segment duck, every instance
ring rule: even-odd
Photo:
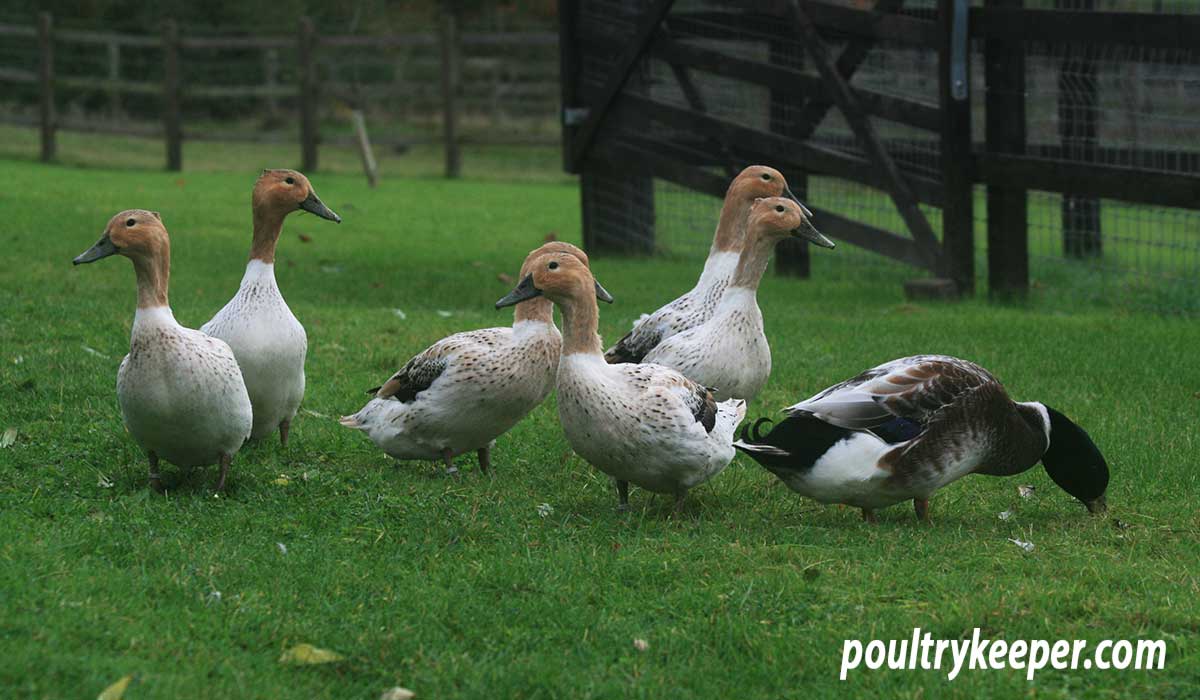
[[[691,290],[649,314],[644,314],[634,322],[632,329],[604,353],[608,363],[642,362],[649,352],[671,336],[704,323],[712,316],[738,265],[746,230],[746,216],[757,198],[785,196],[804,207],[790,189],[782,173],[767,165],[752,165],[745,168],[731,181],[725,196],[712,243],[699,279]],[[806,217],[812,214],[805,209]]]
[[[229,344],[238,360],[254,410],[254,424],[250,439],[257,440],[278,430],[282,446],[287,446],[291,423],[297,412],[305,391],[306,332],[285,301],[276,282],[274,267],[276,248],[285,217],[296,211],[305,211],[336,223],[342,219],[320,200],[308,179],[298,171],[285,169],[265,169],[255,183],[252,194],[253,234],[249,259],[237,294],[199,330]]]
[[[732,398],[751,401],[766,383],[771,373],[771,351],[763,327],[763,318],[757,302],[757,289],[777,243],[789,237],[800,238],[826,248],[833,248],[835,244],[814,228],[802,206],[784,197],[758,198],[749,211],[745,239],[735,272],[710,318],[698,325],[668,337],[647,353],[643,361],[670,367],[711,390],[718,402]]]
[[[553,321],[553,304],[545,298],[532,298],[516,305],[511,326],[461,332],[442,339],[412,358],[382,385],[368,391],[374,396],[357,414],[341,417],[341,425],[364,432],[383,452],[399,460],[442,460],[447,474],[457,474],[453,459],[467,452],[476,451],[481,472],[489,473],[493,443],[545,400],[554,387],[562,336]],[[527,275],[534,260],[549,252],[574,258],[587,268],[589,257],[575,245],[555,240],[532,251],[526,258],[520,272]]]
[[[735,430],[745,414],[745,401],[717,402],[709,390],[672,369],[654,364],[606,363],[598,331],[598,299],[610,303],[612,298],[577,256],[551,252],[536,259],[515,289],[496,303],[498,309],[542,296],[560,308],[563,321],[563,342],[556,375],[556,399],[560,421],[566,437],[573,450],[594,467],[615,479],[620,511],[629,510],[629,484],[675,497],[675,513],[680,511],[688,491],[718,475],[736,456],[732,444]]]
[[[252,405],[235,356],[227,342],[178,324],[167,299],[170,265],[170,239],[159,212],[132,208],[112,216],[98,242],[73,260],[74,265],[92,263],[115,254],[131,259],[137,277],[137,306],[131,331],[130,350],[118,367],[117,396],[126,429],[148,458],[150,485],[158,491],[163,488],[159,465],[161,459],[185,468],[218,464],[221,469],[215,491],[223,492],[232,460],[251,432]]]
[[[971,361],[943,355],[916,355],[886,362],[784,409],[786,418],[761,435],[761,421],[746,429],[733,445],[770,471],[794,491],[822,503],[838,503],[860,508],[865,521],[877,522],[876,510],[911,498],[918,520],[929,523],[929,498],[937,490],[969,474],[1008,476],[1025,472],[1040,461],[1051,479],[1093,513],[1104,513],[1110,473],[1106,459],[1088,434],[1061,412],[1041,402],[1014,402],[993,374]]]

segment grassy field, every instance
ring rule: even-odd
[[[213,497],[214,472],[166,472],[175,486],[166,497],[148,492],[144,459],[122,426],[113,386],[134,311],[134,275],[121,258],[73,269],[69,260],[95,242],[110,214],[130,206],[161,210],[173,240],[172,304],[180,322],[197,328],[231,296],[241,276],[249,235],[248,191],[260,167],[294,163],[292,152],[228,150],[220,167],[182,174],[47,166],[0,159],[3,263],[0,267],[0,429],[16,429],[15,443],[0,450],[0,677],[5,697],[91,697],[126,674],[137,674],[125,697],[372,698],[398,684],[422,697],[844,697],[1196,697],[1200,690],[1200,517],[1196,512],[1200,328],[1192,322],[1082,308],[1066,313],[967,302],[944,305],[905,304],[899,287],[906,274],[886,267],[812,282],[768,278],[760,295],[777,369],[749,416],[758,417],[881,360],[918,352],[945,352],[977,360],[997,372],[1017,398],[1043,400],[1066,411],[1090,431],[1113,465],[1109,517],[1091,517],[1038,469],[1013,479],[968,478],[933,499],[933,527],[920,527],[907,506],[884,510],[880,525],[867,526],[855,511],[802,501],[744,457],[692,495],[683,517],[670,518],[670,501],[635,490],[631,514],[618,515],[609,482],[570,453],[551,400],[499,441],[491,480],[467,461],[458,480],[429,464],[396,465],[334,419],[361,406],[366,390],[436,338],[455,331],[511,321],[493,308],[526,253],[548,234],[579,240],[578,192],[569,181],[475,170],[494,179],[389,178],[374,192],[348,172],[313,174],[318,193],[346,219],[339,227],[306,215],[288,220],[279,252],[279,285],[309,333],[308,394],[286,451],[273,441],[247,446],[236,458],[227,495]],[[982,632],[1001,639],[1164,639],[1168,645],[1165,671],[1042,671],[1031,684],[1021,671],[966,671],[951,683],[942,671],[859,671],[837,681],[843,639],[910,638],[915,626],[946,639]],[[692,284],[698,265],[682,260],[600,258],[593,269],[618,301],[602,310],[601,332],[612,340],[637,316]],[[299,668],[277,663],[282,651],[305,642],[345,655],[341,663]],[[1037,486],[1033,499],[1018,497],[1020,483]],[[1008,538],[1035,543],[1028,554]]]

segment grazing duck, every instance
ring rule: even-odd
[[[767,198],[757,200],[750,210],[743,248],[733,277],[709,320],[669,337],[647,353],[644,361],[670,367],[711,390],[718,401],[733,398],[752,400],[770,377],[771,353],[763,328],[762,315],[757,303],[757,289],[776,244],[788,237],[803,238],[823,247],[833,248],[834,244],[814,228],[799,205],[786,198]]]
[[[746,168],[735,177],[727,190],[712,244],[700,278],[691,290],[650,314],[645,314],[634,323],[632,330],[605,352],[608,363],[641,362],[654,347],[673,335],[703,323],[711,317],[736,270],[746,231],[747,215],[756,198],[785,196],[799,203],[780,172],[768,166],[754,165]]]
[[[453,458],[469,451],[477,451],[481,471],[489,472],[491,444],[542,402],[553,389],[562,337],[553,322],[553,304],[547,299],[535,298],[516,305],[512,327],[482,329],[450,335],[412,358],[382,386],[369,391],[375,395],[358,413],[341,418],[342,425],[364,431],[379,448],[396,459],[442,459],[448,473],[456,473]],[[586,268],[589,260],[583,251],[567,242],[549,242],[529,254],[520,271],[525,276],[536,258],[551,251],[575,258]]]
[[[1038,402],[1013,402],[997,379],[979,365],[949,356],[925,355],[902,358],[880,365],[784,410],[789,416],[765,435],[744,435],[735,444],[797,492],[823,503],[841,503],[861,508],[866,521],[875,522],[874,510],[912,498],[918,518],[928,522],[929,498],[937,489],[970,473],[1005,476],[1023,473],[1040,460],[1053,481],[1095,513],[1105,511],[1109,470],[1105,459],[1086,432],[1058,411]]]
[[[307,347],[307,333],[283,299],[276,282],[274,270],[275,252],[285,216],[295,211],[306,211],[340,224],[340,217],[323,204],[304,175],[294,170],[268,169],[257,180],[252,193],[253,235],[249,262],[237,293],[200,331],[228,342],[237,357],[254,410],[253,439],[258,439],[279,429],[282,444],[286,447],[291,422],[303,398],[305,386],[304,366]]]
[[[710,479],[726,467],[736,453],[732,447],[733,433],[745,412],[745,401],[716,402],[708,390],[669,368],[651,364],[606,364],[598,334],[598,298],[610,303],[612,299],[594,279],[588,267],[575,256],[552,252],[536,259],[517,287],[495,305],[500,308],[543,296],[558,305],[563,315],[563,345],[557,373],[557,400],[560,419],[569,442],[581,457],[616,480],[620,509],[627,509],[629,482],[651,491],[675,495],[678,511],[688,490]]]
[[[182,467],[221,465],[216,491],[223,491],[232,458],[251,433],[252,407],[235,356],[227,343],[177,323],[167,301],[170,257],[170,239],[157,211],[126,210],[112,217],[98,243],[74,259],[74,264],[90,263],[115,254],[129,258],[135,267],[138,289],[138,301],[131,334],[130,351],[118,369],[117,394],[126,428],[148,457],[151,486],[162,489],[158,465],[160,458]]]

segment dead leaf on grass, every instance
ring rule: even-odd
[[[279,663],[290,665],[314,665],[341,662],[344,656],[330,650],[319,648],[303,642],[283,652],[279,659]]]
[[[396,686],[386,690],[380,695],[379,700],[410,700],[415,697],[415,693],[407,688]]]
[[[121,678],[104,689],[97,698],[97,700],[121,700],[124,696],[125,691],[132,682],[134,677],[131,673]]]
[[[7,448],[11,446],[15,443],[18,433],[17,427],[9,427],[4,432],[2,436],[0,436],[0,448]]]

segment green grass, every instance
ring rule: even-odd
[[[370,698],[399,683],[422,697],[845,697],[1195,697],[1200,690],[1200,517],[1196,516],[1200,327],[1183,321],[1085,308],[1063,313],[984,304],[912,305],[901,299],[902,270],[869,267],[856,277],[764,281],[760,297],[775,356],[775,375],[749,415],[763,415],[879,361],[921,351],[972,357],[997,373],[1019,399],[1041,399],[1066,411],[1090,431],[1113,465],[1109,517],[1090,517],[1038,469],[1013,479],[967,478],[935,496],[932,527],[920,527],[907,506],[884,510],[879,526],[865,526],[855,511],[804,502],[743,457],[693,495],[683,517],[669,518],[670,502],[635,490],[631,514],[617,515],[610,483],[568,451],[551,399],[497,443],[494,480],[482,477],[466,459],[462,479],[446,479],[434,464],[394,464],[332,418],[361,406],[363,391],[445,333],[510,321],[492,308],[526,253],[550,232],[578,241],[578,191],[550,176],[523,183],[389,177],[373,192],[351,171],[313,174],[318,193],[346,219],[340,227],[305,215],[289,219],[279,251],[279,284],[309,333],[308,393],[287,451],[271,441],[246,447],[235,459],[228,495],[212,496],[213,471],[166,473],[177,484],[166,498],[147,491],[145,461],[122,426],[113,387],[134,310],[134,273],[121,258],[73,269],[69,260],[95,242],[110,215],[129,206],[160,210],[173,238],[172,304],[180,321],[196,328],[223,304],[238,286],[249,236],[248,190],[260,167],[273,164],[240,147],[226,151],[226,169],[180,175],[120,169],[76,169],[0,160],[0,247],[0,428],[17,428],[16,443],[0,451],[0,681],[5,697],[93,697],[122,675],[139,675],[125,697]],[[860,671],[837,682],[843,639],[909,638],[915,626],[954,639],[976,627],[1003,639],[1165,639],[1169,653],[1165,671],[1042,671],[1031,685],[1020,671],[967,671],[951,683],[939,671]],[[593,268],[618,302],[602,310],[602,333],[611,340],[636,317],[691,285],[698,269],[695,260],[598,258]],[[303,641],[346,655],[340,664],[299,668],[277,664],[281,651]],[[1027,555],[1007,538],[1030,540],[1037,548]],[[1038,488],[1031,501],[1016,496],[1025,482]]]

